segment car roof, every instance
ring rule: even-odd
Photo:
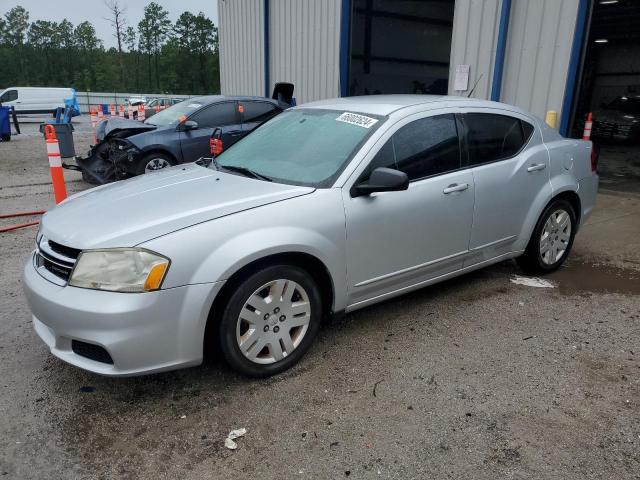
[[[335,98],[311,102],[301,105],[302,108],[311,108],[335,110],[347,110],[360,113],[385,116],[406,108],[422,106],[433,108],[441,108],[453,106],[482,107],[488,107],[504,109],[530,115],[515,107],[501,103],[478,99],[457,96],[417,95],[391,94],[393,95],[371,95]]]
[[[227,100],[238,101],[264,101],[275,104],[279,104],[277,101],[269,98],[257,96],[237,96],[215,95],[209,95],[205,96],[194,97],[184,100],[189,100],[196,101],[208,104]]]

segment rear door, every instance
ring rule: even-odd
[[[192,162],[204,156],[210,156],[210,145],[209,141],[214,130],[217,126],[222,129],[222,139],[224,148],[226,148],[234,143],[241,137],[242,129],[236,101],[226,101],[207,106],[187,118],[198,123],[198,129],[180,132],[180,139],[183,158],[183,162]]]
[[[276,115],[281,111],[277,106],[269,102],[257,101],[240,101],[240,107],[242,118],[242,126],[243,136],[250,132],[258,126]]]
[[[470,253],[465,262],[465,267],[512,252],[515,244],[520,237],[526,220],[534,204],[539,206],[540,198],[550,195],[549,170],[549,158],[547,150],[540,138],[540,134],[525,117],[499,110],[480,109],[466,112],[462,115],[468,164],[473,173],[476,199],[470,245]]]

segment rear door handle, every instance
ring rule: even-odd
[[[546,168],[546,164],[531,164],[527,169],[528,172],[532,172],[542,170]]]
[[[242,134],[242,132],[241,130],[237,130],[235,131],[229,131],[228,134],[229,135],[233,137],[238,136]]]
[[[469,184],[465,183],[463,184],[454,184],[450,185],[446,188],[443,191],[444,194],[450,194],[456,192],[460,192],[468,189],[469,188]]]

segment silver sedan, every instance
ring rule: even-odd
[[[568,256],[575,234],[594,208],[598,180],[591,142],[563,138],[531,114],[507,105],[464,98],[402,95],[343,98],[306,104],[277,116],[209,162],[187,164],[77,194],[46,214],[24,272],[24,284],[36,331],[54,355],[76,366],[105,375],[134,375],[198,365],[208,350],[217,348],[234,369],[249,376],[270,376],[293,366],[309,348],[324,317],[358,309],[509,258],[516,258],[524,270],[541,274],[557,269]]]

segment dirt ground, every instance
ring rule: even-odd
[[[578,235],[568,264],[550,278],[556,288],[531,288],[510,282],[520,271],[511,261],[356,312],[326,325],[308,355],[292,371],[268,380],[246,380],[216,363],[181,371],[129,379],[109,379],[85,372],[56,360],[34,333],[21,286],[21,270],[34,242],[35,227],[0,235],[0,478],[23,479],[159,479],[244,478],[543,479],[640,479],[640,195],[636,184],[607,172],[594,214]],[[44,143],[33,124],[24,127],[26,133],[0,145],[0,214],[53,207]],[[235,452],[222,446],[228,431],[241,427],[248,429]],[[78,124],[75,138],[79,154],[87,148],[91,135],[86,125]],[[71,193],[88,187],[78,175],[67,171],[67,185]]]

